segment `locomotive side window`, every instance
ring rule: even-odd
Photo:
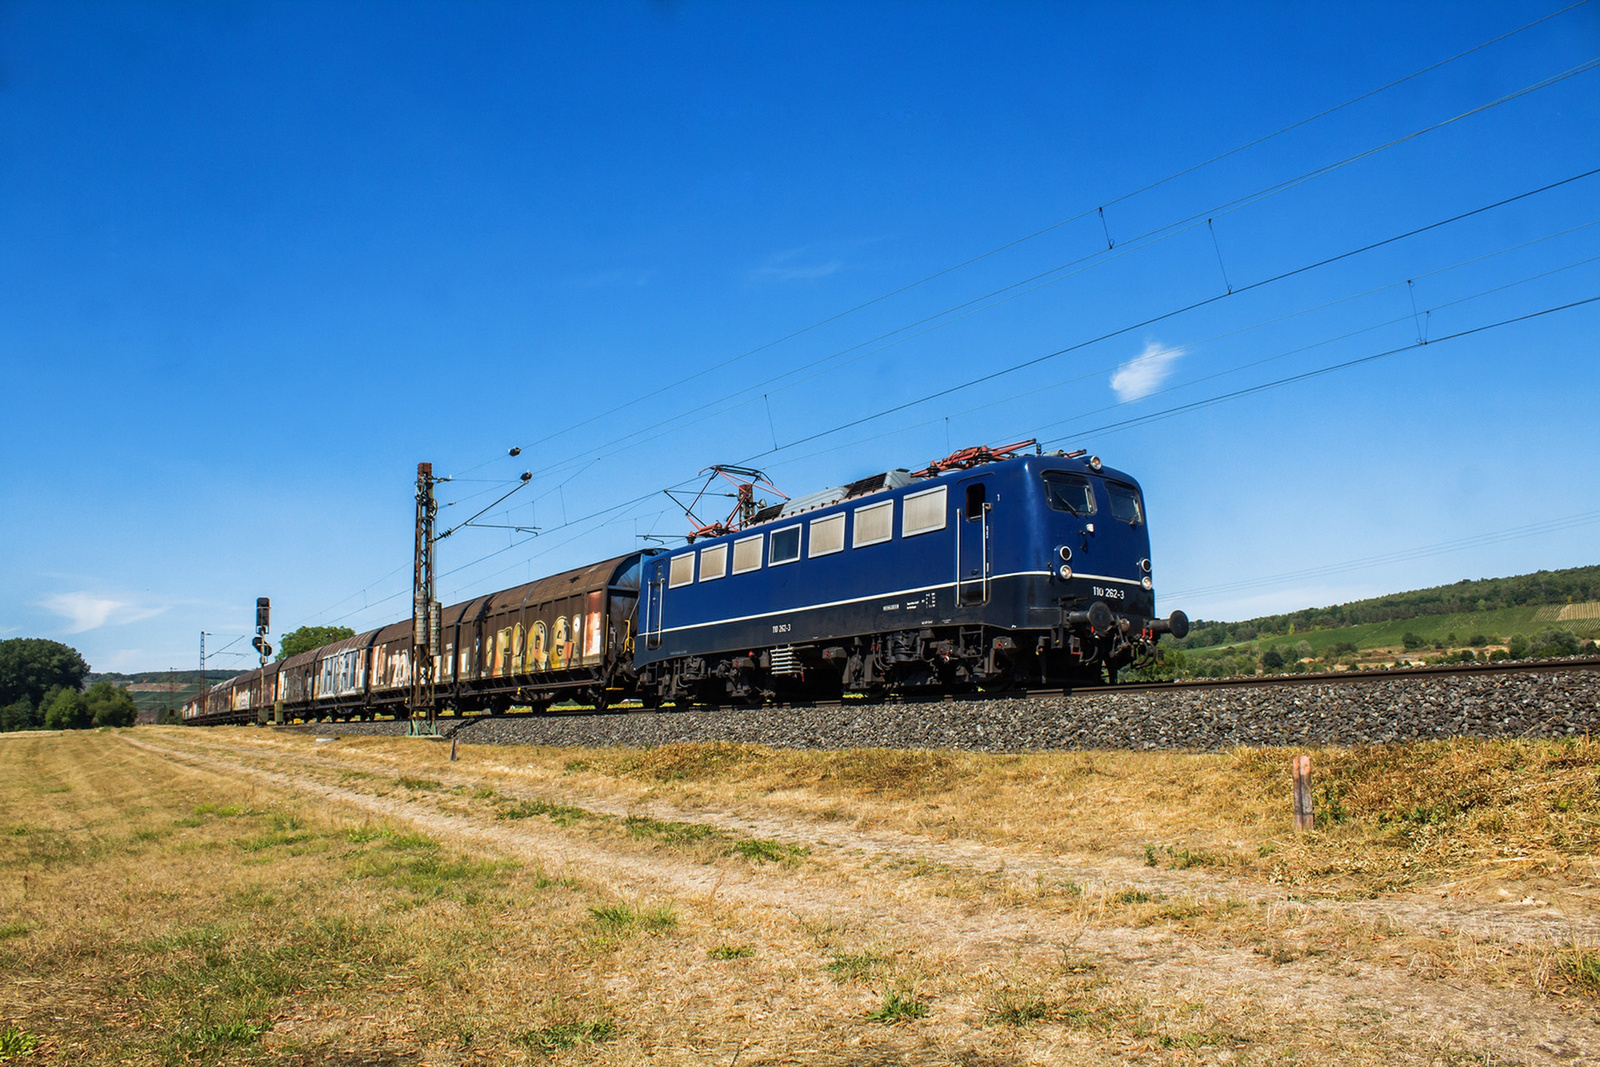
[[[844,546],[844,534],[845,516],[841,513],[814,520],[810,524],[810,539],[809,556],[813,558],[842,551]]]
[[[734,542],[732,573],[736,575],[761,569],[761,552],[763,535],[757,535]]]
[[[695,572],[695,553],[689,552],[673,557],[670,562],[669,587],[675,588],[693,583]]]
[[[888,541],[892,538],[894,500],[889,501],[856,509],[852,545],[857,548]]]
[[[904,509],[902,521],[902,536],[907,537],[944,529],[946,525],[947,497],[947,487],[941,487],[909,495],[904,498]]]
[[[969,521],[978,520],[983,516],[986,502],[986,484],[982,482],[977,482],[967,486],[965,493],[964,516]]]
[[[1109,499],[1111,512],[1114,518],[1134,526],[1141,524],[1144,520],[1142,506],[1138,491],[1131,486],[1119,482],[1107,481],[1106,486]]]
[[[1058,471],[1047,471],[1042,474],[1047,500],[1052,509],[1082,516],[1093,515],[1096,510],[1095,497],[1088,479],[1079,475]]]
[[[770,543],[769,565],[776,565],[795,561],[800,558],[801,527],[796,525],[772,532]]]
[[[706,548],[700,551],[699,576],[699,581],[704,582],[722,578],[727,574],[728,545],[724,543]]]

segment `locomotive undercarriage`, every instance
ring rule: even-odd
[[[1050,630],[1011,630],[982,626],[923,628],[842,640],[712,656],[685,657],[654,664],[640,680],[639,689],[648,707],[669,703],[678,706],[759,704],[774,700],[831,699],[848,692],[874,698],[895,693],[944,693],[1114,683],[1120,669],[1148,664],[1156,657],[1155,635],[1149,628],[1135,629],[1113,620],[1108,626],[1090,629],[1066,625]]]

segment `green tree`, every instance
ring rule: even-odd
[[[1261,662],[1264,668],[1271,671],[1276,671],[1283,668],[1285,661],[1282,654],[1276,646],[1268,648],[1262,656]]]
[[[74,689],[62,688],[56,691],[44,714],[44,728],[54,730],[77,729],[87,728],[93,720],[84,696]]]
[[[106,681],[99,681],[90,687],[84,698],[92,726],[133,726],[137,717],[137,706],[125,690]]]
[[[1425,644],[1424,638],[1414,632],[1408,631],[1402,636],[1402,643],[1405,651],[1413,651],[1421,647]]]
[[[55,641],[32,638],[0,639],[0,705],[7,705],[24,698],[38,705],[46,691],[54,687],[80,688],[90,667],[75,649]]]
[[[1313,658],[1315,654],[1313,649],[1308,641],[1303,640],[1298,642],[1294,649],[1295,659],[1300,660]]]
[[[338,641],[355,636],[355,630],[341,626],[303,626],[283,635],[275,657],[277,661]]]
[[[1536,657],[1556,657],[1577,655],[1579,648],[1579,640],[1573,632],[1563,629],[1546,629],[1536,636],[1529,644],[1528,653]]]
[[[28,729],[38,725],[36,705],[25,698],[0,708],[0,731],[12,731]]]
[[[1514,634],[1507,643],[1507,650],[1511,659],[1520,659],[1527,654],[1529,646],[1527,638],[1520,634]]]

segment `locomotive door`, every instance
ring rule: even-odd
[[[644,616],[641,623],[644,630],[647,649],[657,649],[661,646],[662,628],[663,594],[666,583],[666,563],[661,561],[650,563],[644,606]]]
[[[993,505],[993,481],[988,477],[978,477],[961,482],[960,513],[957,523],[957,600],[959,605],[976,605],[985,603],[989,600],[990,554],[990,518]]]

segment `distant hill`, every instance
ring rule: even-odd
[[[158,671],[127,673],[91,673],[87,676],[86,685],[103,680],[126,689],[141,713],[158,711],[165,708],[175,709],[202,690],[200,670]],[[208,669],[205,673],[205,686],[213,685],[235,675],[236,671]]]
[[[1309,608],[1286,614],[1266,616],[1235,623],[1196,621],[1181,647],[1199,647],[1264,636],[1352,626],[1360,624],[1412,619],[1428,616],[1494,611],[1513,607],[1558,605],[1600,601],[1600,565],[1508,577],[1460,581],[1453,584],[1394,594],[1322,608]]]
[[[1600,565],[1508,577],[1472,580],[1336,605],[1233,622],[1195,621],[1187,638],[1172,643],[1181,674],[1254,673],[1259,669],[1324,669],[1336,665],[1348,667],[1512,657],[1571,654],[1600,639]]]

